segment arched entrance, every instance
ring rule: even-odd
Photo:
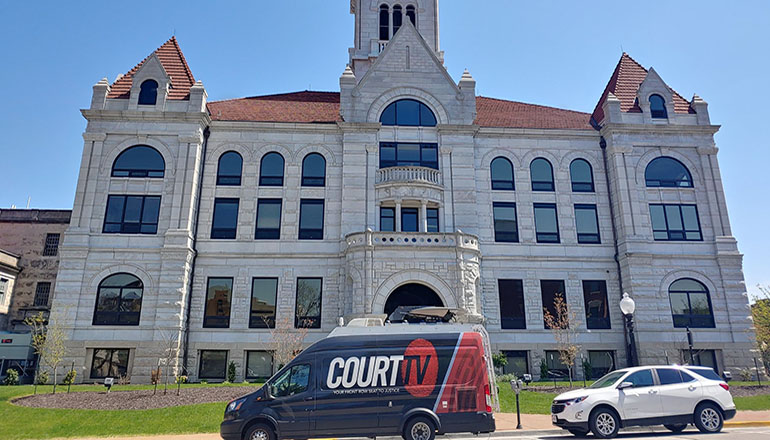
[[[389,316],[400,306],[421,306],[428,307],[430,306],[441,307],[445,306],[439,295],[429,287],[422,284],[412,283],[400,286],[391,293],[386,302],[384,309],[384,313]]]

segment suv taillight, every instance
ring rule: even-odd
[[[723,388],[724,390],[729,391],[730,388],[728,384],[724,383],[720,383],[719,386]]]
[[[486,412],[491,413],[492,411],[492,407],[490,387],[489,384],[486,384],[484,390],[485,394],[486,406]]]

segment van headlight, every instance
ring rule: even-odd
[[[226,413],[230,413],[238,411],[245,402],[246,402],[246,398],[242,398],[242,399],[235,400],[229,403],[226,409]]]
[[[563,402],[566,406],[575,405],[580,403],[586,400],[588,396],[584,396],[576,398],[567,400]]]

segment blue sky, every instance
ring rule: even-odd
[[[348,58],[347,49],[353,42],[353,21],[347,0],[316,0],[248,1],[18,2],[0,0],[3,61],[0,71],[0,159],[0,207],[25,207],[29,196],[33,208],[71,208],[83,145],[81,136],[86,124],[78,110],[90,105],[91,86],[104,76],[114,81],[175,33],[196,78],[203,81],[211,100],[308,89],[335,91]],[[768,72],[770,68],[770,1],[607,1],[577,2],[573,1],[441,0],[441,45],[446,54],[446,67],[456,80],[467,67],[478,82],[478,94],[591,112],[623,50],[647,67],[653,66],[666,82],[688,99],[696,92],[709,103],[712,122],[723,126],[716,138],[733,230],[745,259],[745,274],[750,291],[758,283],[770,285],[770,236],[766,225],[770,216],[770,186],[765,175],[770,160]]]

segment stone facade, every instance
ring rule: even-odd
[[[52,301],[60,259],[58,245],[70,221],[70,210],[0,209],[0,248],[20,257],[18,263],[21,270],[17,276],[14,284],[13,295],[7,295],[8,317],[5,327],[0,326],[0,330],[19,331],[28,331],[27,327],[23,322],[26,317],[42,312],[48,314]],[[49,235],[54,242],[48,243],[48,252],[46,252],[47,242]],[[36,301],[36,291],[40,292]]]
[[[340,78],[339,110],[328,121],[315,114],[293,120],[245,111],[234,118],[227,114],[233,102],[207,103],[204,85],[197,81],[184,99],[171,98],[168,57],[152,56],[131,72],[130,97],[110,97],[116,87],[103,80],[95,85],[91,108],[83,111],[88,123],[72,219],[63,243],[55,305],[71,312],[69,354],[74,363],[90,372],[94,349],[129,349],[129,358],[122,366],[135,382],[146,382],[171,339],[180,354],[174,362],[196,380],[203,350],[227,350],[227,359],[236,362],[239,381],[245,377],[247,351],[270,349],[271,331],[249,328],[252,278],[277,277],[276,319],[294,320],[298,277],[322,277],[321,326],[307,331],[306,345],[324,336],[343,318],[384,313],[387,300],[397,288],[413,283],[431,287],[444,305],[484,317],[495,350],[527,351],[526,368],[536,376],[546,351],[557,349],[551,331],[544,328],[540,280],[564,280],[566,301],[579,316],[586,317],[582,280],[606,281],[611,329],[579,331],[582,354],[598,350],[612,352],[618,366],[626,365],[626,333],[618,303],[624,290],[635,298],[637,338],[641,362],[679,361],[686,344],[684,329],[674,328],[668,288],[678,278],[694,279],[708,287],[715,327],[694,329],[696,350],[713,350],[720,371],[750,366],[754,340],[742,272],[741,256],[731,232],[717,160],[714,133],[705,102],[695,97],[683,114],[673,101],[679,99],[652,69],[638,88],[640,111],[629,111],[612,92],[602,97],[603,117],[589,124],[590,115],[558,110],[557,117],[584,119],[584,127],[490,122],[481,109],[494,103],[475,96],[475,81],[467,71],[456,84],[444,67],[438,42],[438,0],[411,1],[417,8],[417,28],[408,19],[389,41],[379,41],[377,30],[380,1],[359,0],[351,3],[356,19],[355,47],[350,50],[351,63]],[[138,326],[93,325],[96,294],[103,279],[117,273],[130,273],[141,280],[144,292]],[[103,234],[108,195],[152,195],[161,197],[157,234]],[[655,241],[648,208],[650,203],[696,203],[700,215],[701,241]],[[438,144],[438,169],[415,167],[380,169],[380,144],[388,141]],[[164,178],[112,177],[112,166],[119,154],[135,144],[156,149],[165,160]],[[658,156],[675,157],[692,172],[693,188],[648,188],[645,184],[645,166]],[[228,328],[204,328],[207,282],[213,276],[234,280]],[[437,126],[382,126],[379,116],[389,104],[404,98],[421,101],[435,114]],[[526,330],[502,329],[498,283],[502,279],[523,280]],[[255,241],[258,199],[282,199],[280,239]],[[314,241],[298,240],[301,199],[324,199],[323,238]],[[238,199],[237,233],[234,240],[211,239],[215,199]],[[421,221],[419,232],[380,232],[380,206],[419,209]],[[516,203],[518,243],[495,242],[494,202]],[[600,244],[578,243],[574,211],[575,204],[597,205]],[[537,243],[534,204],[556,204],[560,242]],[[240,186],[216,185],[219,158],[232,150],[244,159]],[[309,153],[320,153],[326,160],[325,187],[301,186],[302,162]],[[278,152],[285,161],[283,186],[259,186],[262,158],[269,152]],[[503,156],[513,164],[514,191],[492,191],[490,171],[492,159]],[[555,191],[532,191],[529,164],[539,156],[552,163]],[[592,165],[594,192],[572,192],[570,164],[579,157]],[[156,105],[138,105],[139,86],[149,78],[160,84]],[[647,97],[654,93],[668,99],[668,119],[652,119]],[[439,232],[427,232],[426,209],[438,209]],[[524,108],[534,113],[555,110],[530,105]],[[302,108],[286,99],[288,115]],[[174,39],[158,51],[179,49]]]
[[[20,256],[0,249],[0,331],[4,331],[8,329],[10,305],[17,276],[21,270],[19,266]]]

